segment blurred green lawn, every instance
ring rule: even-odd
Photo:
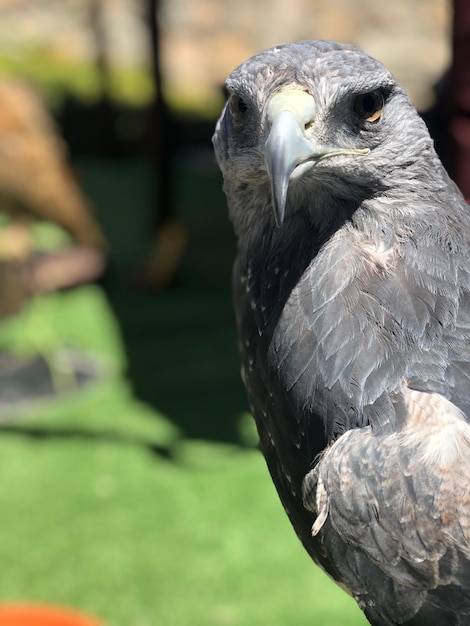
[[[88,161],[78,164],[83,182],[92,197],[112,247],[110,270],[102,286],[88,286],[53,296],[48,303],[49,319],[60,340],[98,356],[106,373],[102,380],[78,392],[10,414],[0,426],[0,564],[0,601],[38,601],[73,606],[101,617],[110,626],[299,626],[358,626],[366,622],[353,602],[310,562],[300,545],[278,501],[260,453],[253,446],[253,431],[240,382],[229,290],[233,245],[217,174],[189,167],[184,186],[175,181],[180,213],[192,238],[180,276],[172,290],[159,294],[131,290],[124,276],[131,262],[143,256],[142,234],[148,232],[149,174],[145,164],[127,161],[116,163]],[[28,313],[17,321],[0,327],[0,341],[27,341],[22,332]]]

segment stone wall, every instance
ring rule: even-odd
[[[161,21],[164,34],[164,64],[167,80],[181,87],[203,85],[209,89],[220,84],[228,72],[248,57],[265,48],[281,43],[304,39],[330,39],[355,43],[380,60],[392,71],[419,107],[426,108],[431,102],[431,86],[443,73],[450,62],[449,31],[451,11],[449,0],[397,0],[387,3],[381,3],[374,0],[167,0],[164,4]]]

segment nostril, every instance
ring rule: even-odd
[[[306,131],[310,129],[313,125],[313,120],[311,120],[306,123],[305,122],[304,128]]]

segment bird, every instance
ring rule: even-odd
[[[54,122],[37,90],[31,84],[15,79],[5,79],[0,82],[0,212],[8,216],[17,223],[36,221],[53,222],[66,231],[77,245],[106,252],[107,243],[100,227],[93,215],[91,203],[85,195],[69,164],[66,146]]]
[[[460,626],[470,621],[470,208],[440,162],[425,123],[392,74],[377,60],[354,45],[327,41],[303,41],[276,46],[253,56],[232,72],[225,81],[227,100],[214,131],[213,144],[238,245],[233,270],[233,297],[244,384],[259,434],[260,446],[277,492],[297,534],[312,559],[354,598],[372,626]]]
[[[69,163],[67,148],[54,121],[38,91],[30,84],[18,79],[4,78],[0,83],[0,318],[17,313],[33,294],[48,292],[94,280],[102,274],[105,268],[108,246],[100,225],[93,215],[92,205],[84,192]],[[67,249],[46,253],[38,251],[33,236],[33,228],[39,222],[53,223],[72,239]]]

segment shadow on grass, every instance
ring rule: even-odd
[[[119,323],[127,359],[127,374],[137,398],[151,405],[168,417],[186,437],[241,444],[238,421],[240,414],[246,410],[246,399],[239,377],[239,367],[230,301],[226,293],[214,293],[206,289],[197,289],[195,285],[178,285],[165,294],[141,294],[114,286],[106,290],[111,305]]]
[[[135,268],[144,261],[151,247],[154,197],[152,167],[143,159],[125,159],[117,160],[83,159],[77,164],[84,184],[95,204],[98,216],[111,246],[110,269],[102,285],[118,323],[127,358],[127,374],[136,397],[165,414],[187,438],[243,444],[239,429],[240,415],[247,410],[247,401],[241,381],[231,297],[231,268],[235,251],[235,241],[227,215],[221,180],[212,160],[212,155],[206,145],[202,150],[184,153],[175,165],[174,196],[177,216],[188,231],[189,243],[180,271],[173,285],[163,292],[139,290],[133,287],[131,277]]]
[[[172,456],[172,450],[171,446],[165,446],[157,445],[136,437],[123,435],[109,430],[94,431],[85,429],[75,428],[66,429],[50,428],[36,428],[29,426],[2,424],[1,430],[2,438],[6,435],[17,435],[35,440],[48,440],[52,439],[65,440],[81,440],[99,443],[102,442],[124,445],[137,446],[144,448],[163,459],[171,460]]]

